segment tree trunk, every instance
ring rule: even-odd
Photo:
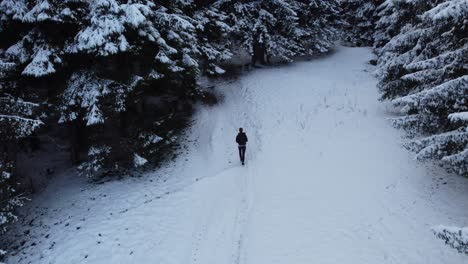
[[[255,41],[253,47],[252,65],[255,66],[256,62],[258,62],[263,65],[265,65],[266,64],[265,59],[266,53],[266,49],[264,43],[260,43],[257,41]]]
[[[68,128],[69,126],[70,144],[70,156],[72,163],[77,164],[79,160],[80,146],[79,148],[80,143],[79,134],[80,136],[79,126],[78,122],[76,120],[69,123]]]

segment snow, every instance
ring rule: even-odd
[[[187,30],[193,30],[194,28],[194,27],[188,20],[181,16],[176,14],[160,14],[163,16],[167,17],[168,20],[168,22],[169,20],[173,27],[182,31]]]
[[[148,74],[150,75],[148,75],[150,79],[155,80],[161,79],[165,76],[163,74],[156,72],[158,71],[153,70]]]
[[[11,176],[11,174],[7,172],[3,171],[2,174],[2,178],[1,176],[2,180],[6,180],[10,178]]]
[[[25,68],[22,73],[22,75],[29,76],[40,77],[44,76],[49,75],[56,72],[56,70],[53,63],[51,62],[50,57],[54,57],[58,59],[59,58],[54,55],[53,55],[52,51],[47,49],[39,49],[35,54],[33,59]],[[56,60],[59,61],[61,60]]]
[[[186,54],[183,55],[183,60],[182,60],[184,65],[191,67],[197,67],[199,66],[196,60],[195,60],[188,55]]]
[[[24,63],[28,61],[29,57],[29,55],[24,45],[24,40],[22,40],[8,48],[5,53],[7,56],[8,57],[17,58],[19,62]]]
[[[446,82],[435,87],[431,89],[422,91],[418,93],[413,94],[396,99],[392,101],[395,105],[412,104],[416,103],[419,101],[426,100],[433,105],[439,103],[443,100],[445,101],[449,100],[453,98],[458,98],[461,102],[465,101],[463,96],[468,92],[468,75],[465,75]]]
[[[134,158],[133,162],[135,167],[140,167],[146,164],[148,161],[144,158],[137,154],[134,154]]]
[[[156,56],[155,59],[160,62],[164,64],[169,64],[173,62],[169,59],[169,58],[165,53],[160,51]]]
[[[101,111],[96,104],[93,104],[86,118],[87,121],[86,126],[90,126],[104,123],[104,119],[103,115]]]
[[[424,15],[425,18],[433,19],[435,21],[447,20],[448,19],[461,20],[465,19],[468,14],[468,0],[453,0],[443,3],[439,4],[434,8],[426,12]]]
[[[449,115],[449,120],[453,121],[451,122],[463,121],[467,122],[468,120],[468,112],[462,112],[458,113],[454,113]]]
[[[99,171],[103,168],[103,163],[106,156],[111,152],[111,148],[107,146],[92,146],[88,152],[88,156],[89,160],[88,161],[81,164],[78,168],[80,175],[83,175],[91,178],[93,174]]]
[[[119,20],[118,13],[120,9],[114,1],[107,2],[107,1],[96,0],[92,2],[94,6],[90,21],[91,21],[91,25],[80,31],[75,38],[75,44],[70,46],[70,52],[79,51],[97,51],[99,55],[106,56],[129,50],[129,44],[126,39],[122,34],[125,30],[123,22]],[[108,4],[110,9],[108,15],[103,15],[100,8],[104,8]]]
[[[103,123],[106,118],[105,114],[100,110],[100,98],[112,96],[112,109],[117,112],[125,111],[125,101],[128,95],[128,93],[134,89],[143,78],[139,76],[133,76],[130,83],[126,84],[107,79],[103,79],[88,71],[81,71],[73,74],[68,83],[67,88],[62,96],[62,102],[60,107],[61,113],[59,121],[61,123],[75,120],[81,111],[85,112],[86,125],[90,126]],[[76,109],[77,105],[80,109]]]
[[[20,138],[28,136],[35,130],[43,124],[40,120],[28,118],[23,117],[15,115],[6,115],[0,114],[0,122],[4,122],[4,124],[8,124],[9,122],[12,127],[12,129],[15,129],[15,137]]]
[[[467,226],[468,222],[468,190],[467,179],[446,173],[441,169],[413,161],[409,153],[400,146],[402,132],[391,128],[386,107],[379,101],[372,66],[365,64],[373,56],[367,48],[339,48],[333,55],[280,67],[259,69],[245,75],[239,79],[218,85],[216,91],[225,97],[221,104],[210,108],[200,107],[189,130],[179,156],[159,169],[140,178],[130,178],[101,185],[89,185],[72,173],[57,180],[28,207],[26,223],[34,219],[29,239],[21,252],[11,252],[7,263],[97,263],[159,263],[163,264],[198,263],[206,264],[237,263],[247,264],[306,263],[400,263],[451,264],[466,263],[466,257],[447,246],[431,233],[431,227],[441,225]],[[246,166],[240,166],[234,140],[238,127],[243,127],[249,137]]]
[[[127,23],[131,25],[135,28],[137,28],[146,21],[146,17],[143,14],[140,9],[141,8],[145,10],[145,13],[149,13],[150,11],[145,9],[149,9],[143,5],[133,4],[130,5],[123,5],[122,9],[125,13],[125,19]]]
[[[172,65],[167,68],[173,72],[181,72],[185,71],[185,69],[176,65]]]
[[[24,15],[23,20],[25,22],[33,23],[36,22],[46,21],[52,19],[58,19],[56,18],[51,18],[49,14],[51,7],[48,1],[47,0],[44,0],[40,1],[36,1],[38,2],[29,12]]]
[[[217,66],[215,66],[214,69],[214,73],[221,75],[225,73],[225,70]]]
[[[15,19],[22,19],[22,18],[27,11],[27,7],[25,2],[24,0],[18,1],[20,0],[4,0],[0,2],[0,8],[5,14],[10,15]]]
[[[155,134],[142,134],[141,133],[140,138],[144,139],[143,147],[147,147],[152,144],[156,144],[162,140],[163,140],[163,138]]]

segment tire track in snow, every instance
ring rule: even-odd
[[[252,189],[249,185],[253,176],[251,164],[255,159],[257,154],[261,149],[261,139],[259,135],[260,128],[256,113],[257,106],[251,90],[253,86],[240,82],[223,86],[226,101],[221,107],[220,113],[210,116],[209,126],[203,125],[211,130],[210,135],[205,135],[209,140],[207,151],[215,155],[219,150],[219,146],[212,142],[219,144],[219,139],[226,136],[224,131],[233,131],[232,138],[225,143],[230,142],[236,153],[223,153],[228,156],[234,154],[231,163],[238,164],[237,148],[233,140],[238,127],[244,127],[249,137],[246,166],[234,165],[224,166],[212,175],[202,177],[192,188],[197,188],[201,185],[207,185],[206,190],[211,193],[207,196],[202,198],[200,210],[204,212],[202,218],[198,220],[192,236],[192,244],[191,263],[201,263],[205,264],[212,263],[227,263],[238,264],[243,263],[244,256],[243,252],[244,248],[245,226],[248,220],[249,213],[252,209],[253,200]],[[219,244],[219,248],[212,247]],[[191,191],[197,193],[201,191]]]

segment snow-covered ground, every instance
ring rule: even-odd
[[[200,109],[188,134],[184,153],[161,169],[141,178],[132,178],[100,185],[85,185],[83,180],[71,177],[56,181],[33,202],[26,223],[29,239],[10,256],[7,263],[75,263],[242,264],[378,263],[455,264],[468,262],[467,257],[446,246],[431,233],[431,226],[440,225],[468,226],[468,180],[416,162],[401,146],[403,132],[390,128],[384,104],[378,101],[376,82],[371,75],[372,67],[366,64],[371,57],[371,50],[362,48],[340,48],[331,56],[281,67],[255,70],[236,81],[217,87],[217,91],[225,96],[225,101],[216,107]],[[246,167],[240,166],[234,139],[238,127],[244,127],[249,137]]]

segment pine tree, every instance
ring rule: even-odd
[[[19,98],[15,98],[6,90],[0,85],[0,152],[1,150],[0,159],[0,234],[6,231],[6,225],[15,220],[16,220],[15,211],[16,207],[23,205],[24,198],[20,195],[18,187],[19,183],[18,175],[15,174],[16,170],[16,154],[18,150],[18,143],[22,140],[31,135],[43,124],[35,115],[35,109],[38,105],[33,103],[24,101]]]
[[[7,158],[2,157],[0,161],[0,197],[1,201],[0,208],[0,235],[7,231],[7,225],[17,220],[15,213],[16,209],[24,204],[25,199],[17,190],[18,183],[15,179],[14,175],[14,163]]]
[[[328,51],[337,34],[338,14],[339,10],[337,2],[333,1],[311,0],[269,0],[247,1],[220,0],[215,2],[214,6],[218,9],[223,11],[233,19],[233,43],[247,51],[252,57],[253,62],[267,63],[272,59],[290,61],[295,57],[319,53]]]
[[[35,95],[30,90],[23,87],[24,83],[21,79],[17,79],[18,75],[28,75],[38,71],[46,69],[44,59],[45,55],[38,46],[33,44],[28,37],[34,34],[27,35],[17,43],[10,47],[15,40],[12,36],[12,29],[8,27],[13,21],[22,19],[27,13],[25,1],[15,1],[5,0],[0,3],[0,108],[0,205],[0,234],[6,231],[6,225],[16,220],[15,211],[17,207],[22,205],[24,200],[19,188],[20,176],[16,174],[18,144],[32,135],[43,124],[38,118],[39,103],[29,101],[35,99]]]
[[[463,175],[468,175],[468,139],[467,124],[464,112],[468,112],[468,78],[466,65],[468,65],[468,39],[466,35],[468,8],[466,1],[447,1],[442,3],[414,1],[408,10],[425,10],[420,17],[404,27],[386,44],[380,49],[379,70],[381,81],[379,85],[383,93],[383,98],[390,99],[396,106],[401,107],[402,117],[393,120],[396,126],[410,129],[413,136],[424,135],[429,137],[414,140],[408,143],[408,147],[418,153],[417,158],[422,160],[429,159],[441,160],[449,169]]]
[[[445,241],[445,243],[457,250],[458,252],[463,253],[468,255],[468,228],[449,227],[443,226],[438,226],[432,228],[433,233],[439,238]]]
[[[207,73],[209,75],[220,75],[226,72],[218,65],[230,59],[233,55],[230,49],[230,38],[233,30],[230,24],[229,17],[223,12],[219,10],[214,6],[210,6],[199,10],[193,15],[196,22],[196,30],[198,38],[198,43],[200,54],[199,59],[201,63],[202,72]]]
[[[185,14],[191,6],[190,1],[171,1],[155,3],[151,1],[130,1],[126,3],[112,0],[70,1],[45,0],[37,1],[20,1],[2,0],[0,4],[2,35],[7,36],[0,41],[3,49],[1,55],[1,94],[3,102],[1,116],[1,129],[14,139],[19,132],[23,136],[28,136],[41,122],[24,114],[25,109],[39,106],[24,100],[32,97],[37,101],[61,102],[58,106],[45,109],[50,115],[57,108],[60,119],[56,120],[70,127],[70,136],[75,161],[81,160],[79,153],[94,144],[101,145],[99,135],[106,129],[113,129],[125,114],[142,102],[143,99],[133,97],[138,92],[142,96],[152,92],[154,85],[166,87],[171,86],[171,90],[183,95],[194,94],[198,67],[197,56],[202,53],[198,50],[194,20]],[[146,91],[137,90],[136,85],[145,80]],[[133,158],[138,156],[141,166],[143,157],[137,154],[128,153]],[[88,143],[82,135],[91,135]],[[138,147],[126,143],[135,151]],[[11,133],[13,126],[18,133]],[[113,161],[117,162],[120,158],[116,157]],[[53,117],[47,122],[54,122]],[[116,144],[115,149],[122,144]]]
[[[299,35],[301,39],[301,45],[304,49],[306,53],[298,55],[312,55],[329,52],[340,32],[339,28],[341,28],[343,24],[340,14],[341,10],[337,1],[333,0],[332,1],[314,0],[299,0],[298,11],[300,19],[299,22]]]
[[[376,9],[381,4],[379,0],[367,1],[369,0],[342,0],[340,6],[343,11],[344,22],[343,33],[343,39],[349,44],[357,46],[373,46],[374,42],[374,31],[377,21],[377,16]]]
[[[88,69],[72,74],[65,91],[61,97],[61,108],[62,117],[60,121],[69,123],[73,130],[82,129],[89,131],[92,135],[88,141],[87,162],[80,166],[84,174],[93,176],[111,168],[137,167],[145,164],[144,160],[158,153],[154,144],[148,144],[147,137],[162,138],[158,135],[163,133],[158,125],[147,125],[153,118],[141,112],[145,105],[145,97],[168,92],[182,97],[196,94],[196,77],[199,71],[198,58],[201,54],[195,29],[196,22],[191,16],[194,6],[190,1],[161,1],[156,4],[151,1],[134,1],[124,4],[109,0],[97,0],[89,3],[89,24],[81,29],[67,49],[70,54],[83,55],[96,58],[100,61],[92,70]],[[154,91],[155,87],[161,88],[172,87],[169,91]],[[129,118],[132,114],[138,117]],[[120,131],[115,134],[110,131]]]
[[[42,124],[35,114],[35,110],[38,105],[34,103],[23,101],[23,99],[13,97],[9,91],[0,85],[0,149],[2,154],[0,156],[0,234],[6,231],[6,226],[11,222],[17,219],[14,214],[16,207],[23,205],[24,198],[20,195],[18,187],[20,180],[17,178],[20,176],[15,174],[16,170],[16,154],[18,150],[18,143],[22,140],[33,134]]]
[[[376,24],[374,36],[375,41],[373,46],[378,49],[382,47],[394,37],[399,34],[406,25],[412,25],[418,23],[420,20],[419,15],[420,15],[432,7],[445,0],[416,0],[412,1],[402,0],[385,0],[382,4],[377,7],[378,20]]]

